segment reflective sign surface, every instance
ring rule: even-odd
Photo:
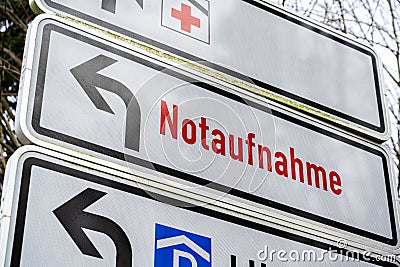
[[[141,266],[167,267],[186,266],[208,267],[227,266],[286,266],[291,263],[300,266],[398,266],[398,265],[371,257],[371,253],[347,249],[341,249],[337,246],[259,224],[222,211],[211,205],[192,206],[188,208],[181,207],[185,200],[180,195],[178,200],[166,191],[161,195],[137,187],[123,179],[105,174],[47,155],[46,150],[32,149],[18,152],[9,162],[2,205],[0,251],[4,252],[0,257],[0,263],[4,266]],[[61,154],[51,153],[59,158]]]
[[[271,99],[310,114],[330,123],[341,126],[374,139],[385,140],[389,137],[385,106],[383,100],[379,59],[371,49],[357,43],[348,38],[333,32],[272,5],[249,0],[162,0],[144,0],[139,1],[127,0],[95,0],[91,1],[71,0],[37,0],[33,3],[43,11],[76,17],[143,42],[149,45],[148,50],[156,48],[211,67],[223,74],[223,80],[236,84],[251,81],[259,87],[253,90],[265,89],[273,94],[263,94]]]
[[[159,181],[215,194],[219,197],[233,198],[240,201],[240,206],[250,209],[260,208],[263,213],[273,214],[278,213],[284,221],[297,221],[314,229],[328,229],[338,235],[360,238],[372,246],[398,247],[397,213],[393,197],[394,190],[389,157],[381,147],[348,137],[274,106],[270,106],[257,97],[207,82],[197,77],[184,75],[176,69],[170,69],[167,64],[149,58],[91,35],[57,20],[47,18],[33,23],[26,57],[17,120],[19,137],[27,144],[33,143],[61,151],[120,170],[138,170],[153,175]]]

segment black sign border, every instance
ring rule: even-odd
[[[43,28],[43,33],[40,51],[40,57],[38,67],[37,80],[32,119],[32,128],[39,134],[45,136],[105,155],[123,161],[127,161],[145,168],[156,170],[165,174],[190,182],[217,190],[241,198],[295,215],[336,228],[380,242],[393,246],[398,245],[398,240],[395,216],[394,212],[387,159],[383,153],[372,148],[328,131],[275,110],[270,108],[248,100],[245,101],[239,96],[199,81],[195,84],[204,89],[268,113],[318,133],[325,135],[342,142],[351,145],[378,156],[382,159],[382,165],[387,167],[382,170],[384,172],[386,189],[390,217],[391,231],[392,236],[389,238],[314,214],[239,190],[230,188],[217,183],[161,165],[138,158],[92,143],[45,128],[41,126],[42,101],[46,74],[47,63],[51,32],[54,31],[115,54],[150,68],[161,71],[181,80],[193,83],[193,79],[171,70],[167,70],[163,67],[90,38],[48,22]]]
[[[25,159],[22,165],[22,173],[20,179],[20,186],[14,233],[12,247],[10,266],[20,266],[26,219],[26,213],[28,205],[31,176],[33,167],[37,167],[42,168],[67,175],[73,179],[83,180],[111,188],[141,197],[175,206],[178,205],[182,209],[245,227],[251,229],[296,242],[308,245],[328,251],[336,251],[340,254],[348,257],[379,266],[387,267],[398,266],[397,264],[378,260],[374,258],[351,251],[308,238],[254,222],[224,213],[209,209],[203,206],[194,206],[176,199],[153,193],[150,196],[145,190],[92,174],[66,166],[44,160],[36,156],[32,156]]]
[[[117,26],[95,17],[90,16],[79,11],[62,5],[51,0],[38,0],[44,2],[47,6],[90,22],[132,38],[159,48],[192,61],[199,62],[218,71],[225,73],[233,77],[246,81],[250,80],[256,85],[278,94],[292,99],[309,106],[362,126],[375,132],[382,133],[386,131],[382,99],[376,56],[370,51],[354,44],[338,36],[306,23],[299,19],[284,13],[264,4],[251,0],[241,0],[241,1],[279,17],[323,36],[341,44],[356,50],[371,57],[377,101],[379,120],[379,126],[367,122],[316,102],[312,101],[289,92],[282,88],[276,87],[251,77],[248,77],[219,65],[177,49],[136,33]],[[371,136],[364,132],[358,131],[354,128],[334,122],[322,116],[307,112],[307,114],[321,120],[345,129],[351,132],[356,133],[372,140],[379,140],[375,137]],[[295,108],[289,104],[279,102],[282,104],[292,108]]]

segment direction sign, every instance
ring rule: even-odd
[[[32,6],[45,12],[72,16],[135,39],[147,50],[170,58],[174,56],[206,65],[216,71],[207,73],[230,83],[244,86],[282,104],[310,114],[330,123],[341,126],[374,139],[385,140],[389,138],[387,114],[383,97],[380,68],[381,64],[374,51],[367,47],[331,30],[266,2],[247,0],[162,0],[148,0],[144,1],[126,0],[97,0],[91,1],[69,0],[33,0]],[[256,85],[246,83],[250,80]]]
[[[7,169],[6,186],[3,197],[1,219],[0,262],[1,266],[144,266],[163,267],[194,266],[202,267],[223,266],[286,266],[289,261],[301,266],[397,266],[396,257],[382,256],[378,258],[373,253],[340,248],[336,245],[332,245],[243,219],[240,215],[235,216],[219,211],[213,205],[193,206],[186,208],[171,205],[190,200],[166,191],[157,198],[161,198],[166,202],[157,202],[149,193],[125,180],[50,156],[43,150],[22,148],[13,156]],[[60,154],[52,153],[54,155],[69,158]]]
[[[205,191],[238,201],[242,207],[252,210],[256,208],[287,221],[298,220],[302,225],[323,231],[334,231],[334,235],[350,236],[375,246],[393,249],[399,247],[397,213],[393,197],[394,187],[389,157],[383,148],[354,138],[346,137],[325,127],[321,127],[300,116],[268,104],[256,95],[248,95],[220,85],[213,85],[208,81],[171,69],[164,70],[168,65],[86,33],[60,20],[42,18],[33,23],[23,74],[17,117],[17,131],[21,140],[26,144],[32,143],[58,150],[126,172],[132,169],[155,175],[155,179]]]

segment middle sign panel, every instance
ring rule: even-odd
[[[309,227],[314,225],[338,236],[350,236],[371,246],[393,249],[398,247],[397,215],[393,195],[394,189],[388,155],[381,147],[348,137],[318,125],[298,115],[289,113],[275,106],[270,106],[259,98],[185,74],[177,69],[168,68],[167,64],[94,36],[61,20],[44,16],[35,20],[30,29],[26,50],[18,115],[17,130],[22,141],[60,150],[114,168],[125,170],[133,169],[152,174],[157,180],[219,193],[220,197],[239,200],[245,209],[256,208],[275,212],[291,223],[304,223]]]

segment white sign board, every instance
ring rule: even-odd
[[[284,98],[270,97],[284,104],[312,114],[330,122],[375,139],[384,140],[389,139],[389,132],[381,82],[380,63],[374,51],[348,38],[270,4],[261,1],[243,0],[105,0],[84,1],[80,0],[34,0],[32,5],[47,13],[57,13],[78,18],[135,39],[148,45],[195,62],[201,63],[238,80],[251,81],[258,86]]]
[[[375,246],[398,247],[397,213],[393,196],[394,189],[389,157],[383,148],[355,139],[351,139],[274,106],[269,109],[266,102],[225,87],[208,84],[203,80],[169,69],[164,70],[168,65],[148,58],[136,52],[115,45],[51,18],[33,22],[26,58],[17,116],[17,129],[20,139],[27,144],[33,143],[68,153],[102,165],[126,171],[131,168],[155,175],[162,181],[172,181],[179,185],[200,188],[239,200],[248,209],[258,208],[285,215],[284,221],[295,219],[338,232],[342,236],[353,236]]]
[[[165,202],[159,202],[149,192],[135,186],[124,180],[54,158],[36,150],[27,151],[17,152],[8,166],[5,193],[2,204],[0,251],[0,266],[113,266],[190,267],[248,266],[252,267],[287,266],[288,262],[300,266],[367,266],[399,266],[395,262],[396,257],[390,257],[391,263],[375,257],[372,253],[340,248],[333,245],[303,237],[217,211],[211,205],[193,206],[187,208],[170,205],[184,202],[173,198],[168,191],[161,197]]]

